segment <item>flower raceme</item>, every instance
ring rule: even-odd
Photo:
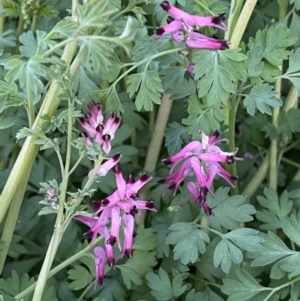
[[[213,214],[211,209],[206,202],[206,197],[208,192],[214,195],[210,188],[216,175],[218,175],[225,179],[230,185],[234,187],[232,181],[237,180],[237,176],[231,174],[222,167],[220,163],[225,163],[230,164],[238,160],[243,160],[243,158],[234,157],[238,150],[236,147],[232,152],[223,152],[216,144],[224,140],[225,139],[219,139],[219,132],[215,131],[211,137],[206,136],[203,132],[200,132],[202,138],[202,142],[198,141],[193,141],[188,144],[179,152],[167,159],[163,160],[164,164],[168,165],[173,164],[169,175],[163,179],[159,180],[159,184],[168,184],[167,188],[173,190],[173,194],[175,195],[180,184],[186,179],[195,175],[196,183],[190,180],[187,184],[187,188],[195,200],[197,201],[208,216]],[[182,163],[180,167],[174,171],[174,170],[178,163]]]
[[[74,218],[82,222],[91,228],[89,231],[85,233],[85,236],[90,239],[92,243],[98,235],[103,235],[105,243],[106,254],[108,259],[107,262],[110,267],[114,267],[115,261],[113,247],[116,242],[118,247],[122,252],[122,256],[126,255],[129,259],[132,257],[132,251],[133,237],[136,235],[134,229],[134,217],[136,214],[140,214],[139,210],[148,210],[156,212],[153,202],[140,200],[138,196],[138,191],[153,178],[145,173],[143,173],[137,181],[131,176],[129,176],[126,182],[123,176],[120,168],[117,164],[113,169],[115,175],[117,186],[116,191],[106,198],[100,201],[94,201],[95,209],[96,210],[92,216],[84,215],[76,215]],[[96,266],[96,284],[103,283],[103,258],[106,258],[103,254],[103,252],[97,249],[96,259],[97,261]],[[124,228],[124,243],[122,248],[121,246],[119,236],[120,228]]]
[[[226,27],[222,26],[221,23],[225,21],[224,13],[217,16],[212,17],[192,15],[179,9],[174,6],[170,5],[168,1],[163,1],[160,5],[167,13],[171,15],[167,19],[167,23],[165,26],[157,28],[156,31],[157,38],[161,38],[163,36],[167,34],[171,34],[174,41],[178,43],[185,41],[186,45],[191,48],[202,49],[200,48],[215,49],[225,49],[229,48],[227,41],[208,37],[195,31],[194,32],[194,28],[198,29],[207,26],[215,27],[226,31]]]
[[[119,126],[122,118],[117,117],[115,112],[112,112],[109,118],[104,123],[104,117],[102,113],[102,105],[98,104],[93,101],[91,101],[88,105],[89,112],[84,115],[86,116],[79,118],[79,122],[82,127],[85,130],[82,134],[85,140],[87,146],[89,146],[93,143],[95,143],[102,147],[105,154],[109,154],[111,147],[111,141],[114,137],[115,133]]]

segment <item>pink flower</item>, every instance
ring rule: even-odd
[[[231,164],[237,160],[243,160],[243,158],[234,157],[238,150],[238,148],[234,149],[233,152],[223,152],[216,144],[224,140],[225,139],[219,139],[219,134],[217,131],[210,137],[206,136],[203,132],[200,132],[202,138],[202,142],[197,141],[193,141],[188,144],[179,152],[167,159],[163,160],[165,165],[173,164],[169,175],[165,178],[158,181],[161,184],[168,184],[167,188],[173,190],[173,194],[175,195],[180,184],[187,178],[192,176],[196,176],[196,184],[190,181],[187,185],[187,188],[194,198],[202,207],[207,215],[211,215],[212,213],[206,202],[206,198],[207,192],[213,193],[210,188],[216,175],[218,175],[225,179],[233,187],[232,181],[237,180],[237,176],[232,175],[223,168],[220,163],[224,163]],[[178,163],[182,163],[180,167],[175,171],[174,170]]]
[[[209,17],[203,17],[189,14],[179,9],[174,6],[170,5],[168,1],[163,1],[160,6],[172,16],[167,18],[167,23],[165,26],[157,28],[156,31],[157,38],[161,38],[163,36],[167,34],[171,34],[174,41],[178,43],[185,42],[188,47],[193,48],[199,49],[203,48],[214,49],[225,49],[229,48],[227,41],[206,37],[206,36],[194,31],[194,28],[198,29],[205,26],[209,26],[216,27],[225,30],[227,28],[219,24],[225,20],[224,13],[217,16]]]
[[[104,283],[105,263],[106,259],[105,251],[101,247],[97,247],[94,249],[95,259],[95,264],[96,276],[95,289],[98,284],[99,284],[103,285]]]
[[[85,140],[87,146],[89,146],[93,143],[95,143],[102,147],[102,150],[107,154],[109,154],[111,147],[111,141],[114,137],[115,133],[121,122],[121,118],[117,117],[113,111],[105,123],[104,118],[102,112],[102,106],[92,101],[88,104],[89,111],[83,118],[79,118],[79,122],[85,131],[81,134]]]
[[[153,202],[140,200],[138,196],[138,191],[153,178],[146,174],[142,174],[136,182],[131,175],[126,182],[124,179],[120,167],[117,164],[113,169],[116,178],[117,186],[116,191],[106,198],[100,201],[94,201],[95,210],[93,216],[77,215],[74,218],[82,222],[91,228],[85,235],[88,238],[93,242],[98,234],[103,235],[105,239],[105,247],[109,266],[114,267],[115,261],[113,250],[114,245],[116,242],[123,256],[125,254],[128,258],[132,258],[132,247],[133,237],[135,236],[134,227],[134,218],[135,214],[140,214],[138,210],[148,210],[156,212]],[[119,239],[119,233],[122,226],[124,229],[124,244],[122,248]]]

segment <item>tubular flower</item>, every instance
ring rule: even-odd
[[[102,105],[98,104],[93,101],[91,101],[88,105],[89,112],[84,115],[86,116],[79,118],[79,122],[82,127],[85,131],[81,134],[85,140],[87,147],[94,143],[98,144],[103,150],[107,154],[109,154],[111,147],[111,141],[114,137],[115,133],[121,122],[121,118],[116,116],[115,112],[112,112],[109,118],[104,123],[104,118],[102,112]]]
[[[188,177],[195,176],[196,180],[196,184],[193,182],[188,182],[187,187],[192,196],[194,197],[195,201],[199,203],[207,215],[213,214],[206,202],[206,197],[208,192],[213,193],[210,188],[216,175],[218,175],[226,180],[230,185],[234,187],[232,181],[237,180],[237,176],[231,174],[222,167],[220,163],[224,163],[231,164],[237,160],[243,160],[243,158],[234,157],[238,150],[236,147],[232,152],[223,152],[216,144],[224,140],[225,139],[219,139],[219,132],[215,131],[211,137],[206,136],[203,132],[200,132],[202,138],[202,142],[197,141],[193,141],[188,144],[180,151],[169,158],[163,160],[164,164],[168,165],[173,164],[169,175],[163,179],[159,180],[159,184],[168,184],[167,188],[173,190],[173,194],[175,195],[180,184]],[[181,163],[180,167],[174,171],[178,163]]]
[[[95,259],[95,264],[96,276],[95,289],[98,284],[99,284],[103,285],[104,283],[105,263],[106,259],[105,251],[101,247],[97,247],[94,249]]]
[[[163,1],[160,5],[167,13],[171,15],[167,19],[167,23],[165,26],[157,28],[156,31],[157,38],[161,38],[163,36],[167,34],[171,34],[174,41],[178,43],[185,41],[186,45],[191,48],[202,49],[200,48],[217,49],[227,49],[229,48],[227,40],[222,40],[211,38],[194,31],[194,29],[198,29],[207,26],[215,27],[223,30],[227,30],[225,26],[220,24],[225,21],[225,15],[224,13],[217,16],[207,17],[208,16],[202,17],[203,16],[192,15],[183,11],[179,9],[174,6],[170,5],[168,1]]]
[[[74,218],[86,224],[91,229],[84,235],[93,242],[98,235],[103,235],[105,240],[105,246],[108,259],[108,265],[114,268],[115,262],[113,247],[116,242],[118,247],[122,252],[122,256],[125,255],[130,259],[132,256],[132,249],[133,237],[135,236],[134,227],[134,216],[144,209],[156,212],[153,202],[140,200],[138,196],[138,191],[153,178],[145,173],[144,172],[137,181],[131,175],[125,182],[120,168],[117,164],[113,169],[117,183],[117,187],[116,191],[106,198],[100,201],[94,201],[95,209],[96,210],[92,216],[82,215],[76,215]],[[124,244],[122,248],[119,239],[119,233],[122,226],[124,229]]]

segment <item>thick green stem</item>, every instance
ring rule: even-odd
[[[271,141],[270,156],[270,168],[269,175],[270,187],[271,187],[276,190],[277,189],[278,167],[277,159],[278,155],[278,139],[274,139]],[[280,21],[285,18],[287,12],[288,0],[282,0],[278,3],[280,3],[279,10],[279,21]],[[277,129],[278,125],[278,119],[280,111],[280,109],[278,108],[274,108],[273,111],[272,118],[272,122],[273,126]],[[274,90],[280,94],[281,93],[282,77],[281,79],[280,77],[276,79],[275,84],[275,88]],[[279,66],[279,69],[282,70],[282,66]]]
[[[31,136],[26,138],[18,157],[14,165],[7,181],[0,197],[0,222],[2,221],[16,190],[17,190],[20,183],[24,178],[24,174],[28,171],[26,170],[31,170],[32,166],[38,150],[38,145],[35,144],[36,136]],[[55,80],[51,84],[35,121],[32,128],[35,129],[41,125],[43,121],[41,117],[45,115],[52,116],[55,112],[60,103],[60,99],[56,96],[61,92],[61,88]],[[67,64],[69,64],[73,57],[77,47],[77,44],[72,43],[67,45],[63,54],[62,59],[66,61]],[[75,68],[71,68],[71,72],[75,72]],[[72,66],[75,64],[75,59]]]
[[[67,194],[67,190],[69,179],[69,173],[71,157],[71,152],[72,144],[71,146],[72,138],[72,121],[73,103],[69,98],[68,103],[68,119],[67,148],[65,164],[64,173],[61,188],[59,203],[58,211],[55,224],[55,229],[49,246],[46,255],[41,271],[40,271],[36,287],[33,298],[33,301],[41,301],[45,285],[48,278],[48,274],[50,270],[56,253],[65,230],[65,226],[63,225],[64,215],[64,207]]]
[[[15,194],[7,216],[6,221],[1,239],[5,244],[3,248],[0,249],[0,275],[1,273],[3,268],[10,244],[18,218],[19,211],[21,206],[27,185],[27,182],[31,171],[27,171],[27,174],[24,175],[25,177],[18,187],[18,188]]]
[[[158,159],[162,144],[165,130],[169,117],[172,106],[172,101],[170,101],[170,95],[164,93],[162,97],[162,102],[159,108],[156,121],[150,143],[147,153],[146,160],[144,167],[144,171],[151,173],[155,171]],[[149,193],[149,189],[145,188],[140,191],[140,199],[146,199]],[[137,223],[141,225],[144,224],[145,216],[144,211],[141,216],[137,218]]]
[[[0,33],[1,35],[4,31],[4,28],[5,20],[3,16],[0,16]],[[4,9],[3,0],[0,0],[0,13],[3,12]]]
[[[232,36],[233,31],[235,27],[239,16],[241,11],[242,6],[244,2],[244,0],[231,0],[231,4],[227,24],[228,29],[227,30],[225,33],[225,38],[226,40],[230,40]]]
[[[34,103],[32,91],[31,86],[31,80],[30,76],[27,76],[26,82],[27,96],[28,99],[26,100],[28,101],[27,110],[29,125],[30,129],[33,126],[35,118],[34,107]]]

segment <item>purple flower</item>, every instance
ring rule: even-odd
[[[227,41],[206,37],[206,36],[194,31],[194,28],[198,29],[205,26],[209,26],[216,27],[221,29],[226,30],[226,27],[219,25],[225,20],[224,13],[217,16],[209,17],[205,17],[194,15],[189,14],[179,9],[174,6],[170,5],[168,1],[163,1],[160,6],[172,16],[167,18],[167,23],[165,26],[157,28],[156,31],[157,38],[161,38],[163,36],[167,34],[171,34],[174,41],[178,43],[185,42],[188,47],[193,48],[199,49],[203,48],[214,49],[225,49],[229,48]]]
[[[219,134],[217,131],[210,137],[206,136],[203,132],[200,132],[202,138],[202,142],[197,141],[193,141],[188,144],[179,152],[167,159],[162,160],[166,165],[173,164],[169,175],[163,179],[157,181],[161,184],[168,184],[167,188],[173,190],[173,194],[175,195],[180,184],[187,178],[192,176],[196,176],[196,184],[190,181],[187,185],[187,188],[194,198],[201,206],[207,215],[211,215],[212,213],[206,202],[206,198],[207,192],[213,193],[210,188],[216,175],[218,175],[225,179],[232,187],[233,185],[232,181],[237,180],[237,176],[232,175],[222,167],[220,163],[232,164],[236,160],[243,160],[243,158],[234,157],[238,150],[236,147],[232,152],[223,152],[216,144],[224,140],[225,139],[219,139]],[[174,171],[178,163],[182,165]]]
[[[116,242],[123,256],[125,254],[128,258],[132,258],[132,245],[134,234],[134,218],[135,214],[140,214],[139,211],[144,209],[156,212],[153,202],[140,200],[138,196],[138,191],[153,178],[146,174],[142,174],[139,179],[135,181],[131,175],[125,182],[120,168],[117,164],[113,169],[116,178],[117,186],[116,191],[106,198],[100,201],[94,201],[95,210],[93,216],[77,215],[74,218],[82,222],[91,228],[85,235],[88,238],[93,242],[98,234],[103,235],[105,239],[105,247],[109,266],[114,267],[115,261],[113,250],[114,245]],[[122,248],[119,239],[119,233],[122,226],[124,229],[124,244]]]
[[[84,115],[86,116],[79,118],[79,122],[85,131],[81,134],[85,140],[87,146],[91,146],[92,142],[97,144],[102,147],[103,151],[107,154],[109,154],[111,147],[111,141],[114,137],[115,133],[121,122],[121,118],[117,117],[113,111],[105,123],[104,118],[102,112],[102,105],[98,104],[93,101],[91,101],[88,105],[89,112]]]
[[[95,258],[95,262],[96,278],[95,287],[100,284],[103,285],[104,283],[105,264],[106,258],[105,251],[100,247],[96,247],[94,250]]]

